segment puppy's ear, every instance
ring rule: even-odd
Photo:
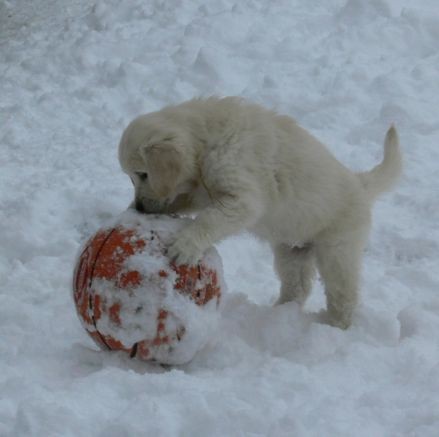
[[[148,180],[151,188],[158,198],[166,198],[173,194],[176,187],[182,171],[182,164],[179,151],[172,145],[168,144],[161,144],[141,149],[141,155],[145,161],[148,173]]]

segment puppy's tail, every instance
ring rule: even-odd
[[[398,134],[394,126],[392,125],[387,132],[384,145],[384,157],[381,163],[369,171],[358,173],[361,182],[369,194],[371,198],[375,199],[378,195],[391,189],[393,185],[397,182],[402,170],[402,156],[399,144]]]

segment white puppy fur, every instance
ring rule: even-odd
[[[194,263],[210,245],[245,229],[269,242],[273,248],[276,270],[281,281],[279,303],[295,301],[303,305],[309,293],[316,266],[324,283],[327,302],[325,322],[345,329],[350,325],[353,311],[357,302],[361,259],[371,222],[371,204],[378,194],[391,188],[401,172],[401,156],[396,129],[391,127],[386,135],[384,161],[371,171],[356,174],[337,161],[327,148],[290,118],[234,97],[193,100],[136,118],[123,133],[119,148],[119,157],[122,168],[131,178],[135,187],[135,205],[138,210],[149,213],[183,212],[196,213],[196,219],[180,232],[168,253],[180,263]]]

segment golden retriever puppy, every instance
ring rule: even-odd
[[[401,172],[401,156],[396,129],[391,127],[386,135],[383,162],[370,171],[355,174],[337,161],[327,148],[290,118],[235,97],[213,98],[193,100],[136,118],[126,129],[120,141],[119,156],[122,169],[130,176],[135,188],[135,208],[146,213],[188,212],[197,214],[195,220],[179,233],[168,253],[180,263],[194,263],[210,245],[245,229],[270,243],[274,253],[275,267],[281,281],[279,304],[293,300],[302,306],[308,296],[316,266],[324,283],[327,302],[324,320],[331,325],[346,328],[350,325],[353,311],[357,302],[361,260],[371,221],[371,205],[378,194],[391,188]]]

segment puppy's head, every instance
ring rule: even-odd
[[[139,212],[153,213],[166,212],[170,210],[170,206],[175,203],[177,198],[192,191],[196,178],[195,154],[189,137],[184,131],[173,123],[161,117],[159,113],[137,117],[126,129],[122,136],[119,147],[119,159],[122,168],[130,177],[135,189],[135,196],[134,205]]]

